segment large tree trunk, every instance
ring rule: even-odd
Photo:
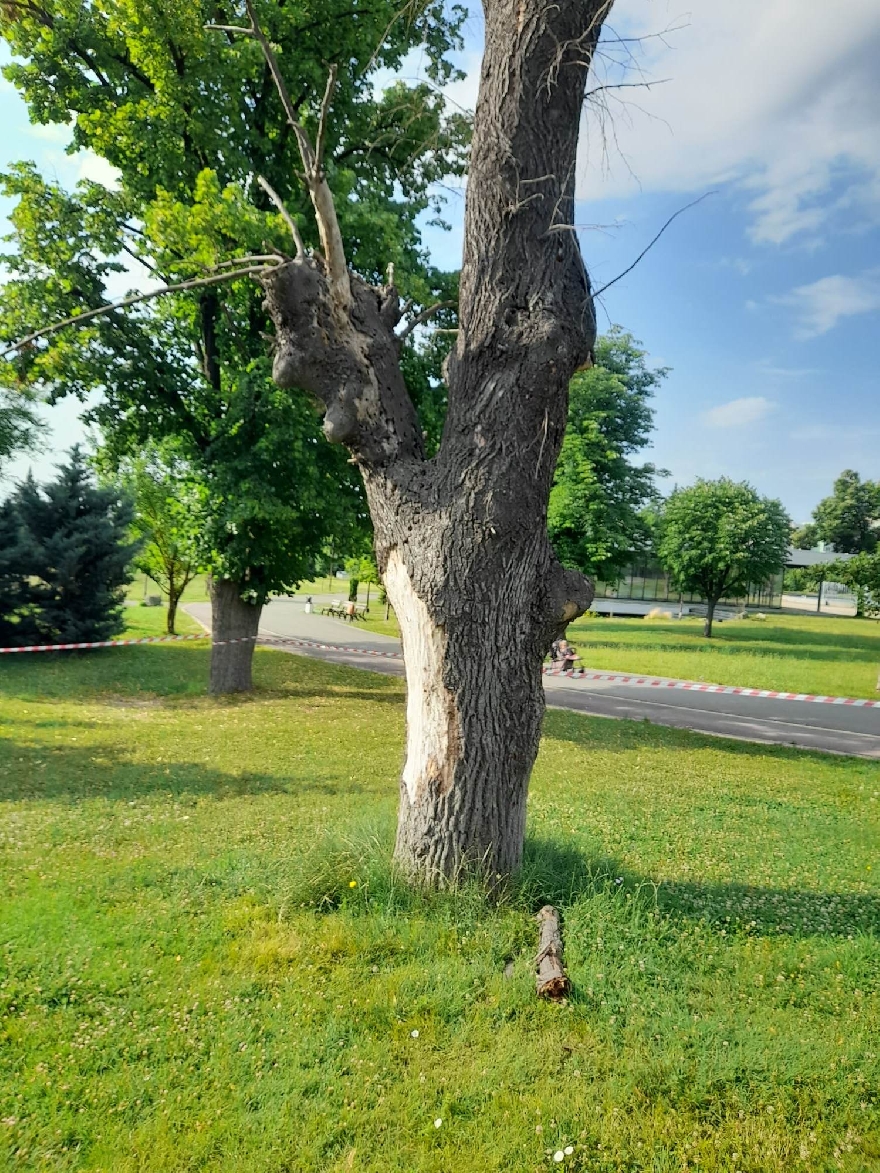
[[[713,628],[714,616],[717,600],[708,600],[706,618],[704,624],[704,637],[711,638],[713,634]]]
[[[374,289],[352,274],[349,289],[339,290],[321,259],[300,257],[266,277],[267,305],[277,330],[274,376],[282,386],[300,386],[324,401],[327,437],[349,447],[363,474],[375,531],[378,565],[401,628],[407,676],[407,753],[401,783],[396,858],[411,875],[432,883],[446,882],[464,869],[495,877],[514,873],[521,861],[529,777],[537,751],[544,705],[540,667],[550,644],[592,600],[592,583],[557,563],[545,534],[548,494],[566,423],[568,380],[590,357],[596,333],[592,296],[572,226],[577,136],[588,66],[610,1],[572,0],[557,6],[541,0],[485,0],[486,42],[469,177],[458,341],[448,367],[449,406],[442,444],[434,460],[425,460],[419,424],[401,375],[395,326],[402,315],[394,286]]]
[[[210,585],[212,620],[212,641],[209,692],[216,695],[252,690],[252,661],[262,606],[253,604],[242,599],[243,585],[226,579],[213,579]]]

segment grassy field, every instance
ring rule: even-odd
[[[164,607],[146,607],[138,604],[126,607],[124,615],[125,621],[125,630],[115,638],[122,639],[165,635],[166,613]],[[175,627],[178,635],[193,634],[205,630],[181,609],[177,613]]]
[[[880,667],[880,623],[858,619],[784,615],[768,615],[767,621],[735,620],[716,625],[712,640],[703,639],[701,620],[609,619],[581,619],[569,626],[569,638],[577,645],[585,666],[752,687],[819,694],[875,697]]]
[[[162,594],[161,590],[153,580],[145,580],[145,576],[139,573],[126,589],[126,596],[130,600],[139,602],[149,595],[157,596]],[[199,575],[190,582],[184,592],[182,598],[182,602],[199,601],[206,601],[209,597],[207,590],[205,575]]]
[[[703,1171],[880,1170],[880,884],[880,765],[723,741],[650,726],[550,712],[530,800],[528,859],[522,881],[495,905],[471,889],[428,898],[408,891],[388,866],[404,720],[399,681],[258,648],[253,698],[214,702],[203,695],[208,652],[201,644],[177,644],[53,658],[21,657],[0,664],[0,1167],[18,1170],[158,1171],[471,1173],[475,1170]],[[547,898],[561,907],[574,995],[562,1006],[537,1003],[531,970],[537,932],[530,915]]]

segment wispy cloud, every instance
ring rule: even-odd
[[[670,82],[628,96],[626,92],[611,97],[612,128],[603,138],[595,126],[579,195],[588,199],[649,191],[690,192],[727,182],[739,184],[747,196],[751,220],[749,234],[754,243],[779,244],[795,239],[813,243],[824,235],[830,221],[845,216],[848,228],[861,221],[876,222],[879,207],[873,202],[880,179],[880,149],[876,113],[880,99],[880,72],[875,67],[880,44],[880,7],[875,0],[846,0],[846,19],[828,21],[828,7],[817,0],[741,0],[735,5],[711,0],[690,0],[685,18],[668,20],[675,30],[666,37],[643,42],[639,57],[645,76]],[[676,11],[651,0],[616,0],[611,25],[630,36],[661,31],[665,13]],[[797,46],[797,52],[782,52],[785,45]],[[603,147],[610,161],[603,167]]]
[[[793,308],[797,320],[796,337],[804,340],[822,335],[834,328],[842,318],[880,311],[880,270],[873,269],[856,276],[832,275],[795,288],[790,293],[772,298],[772,302]]]
[[[757,376],[766,380],[781,381],[797,380],[819,373],[819,368],[797,367],[791,367],[781,366],[768,356],[754,361],[751,365]]]
[[[757,396],[739,398],[717,406],[703,413],[703,421],[710,427],[721,428],[741,427],[756,423],[770,414],[775,409],[776,403],[764,397]]]

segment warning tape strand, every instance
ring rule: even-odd
[[[724,695],[730,695],[792,701],[832,704],[854,707],[880,708],[880,700],[798,693],[733,686],[728,686],[699,682],[620,674],[557,669],[545,666],[544,675],[565,677],[576,680],[600,681],[646,687],[691,691]]]
[[[210,640],[210,635],[206,633],[174,636],[146,637],[132,639],[66,643],[9,647],[0,648],[0,654],[53,652],[58,651],[91,649],[198,640]],[[263,637],[242,637],[229,640],[214,641],[212,646],[222,646],[255,641]]]
[[[597,681],[662,689],[690,691],[715,694],[840,705],[851,707],[880,708],[880,700],[786,692],[616,673],[594,672],[572,669],[566,670],[543,666],[544,675],[582,681]],[[257,634],[259,635],[211,642],[213,647],[252,642],[288,645],[319,650],[397,660],[402,661],[402,654],[397,651],[385,651],[364,647],[340,645],[290,637]],[[38,645],[0,648],[0,654],[78,650],[211,639],[210,633],[173,636],[145,637],[133,639]]]

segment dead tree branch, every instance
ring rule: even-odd
[[[602,84],[585,92],[585,100],[589,99],[596,94],[616,90],[634,88],[644,88],[649,90],[655,86],[669,83],[673,79],[669,78],[664,78],[651,81],[647,81]]]
[[[323,161],[326,145],[327,127],[330,109],[337,82],[338,68],[334,63],[330,69],[320,112],[319,125],[315,148],[315,166],[316,178],[323,177]]]
[[[561,999],[568,991],[571,985],[562,965],[562,955],[563,951],[558,912],[554,907],[546,905],[539,912],[536,917],[540,927],[539,951],[536,961],[536,982],[538,996],[551,999]]]
[[[70,325],[78,325],[96,317],[168,294],[217,284],[237,279],[241,277],[266,273],[267,264],[258,264],[228,272],[216,273],[210,276],[167,285],[143,294],[133,295],[69,317],[33,332],[9,346],[0,353],[0,359],[21,350],[43,337],[53,334]],[[277,260],[273,257],[268,259]]]
[[[445,309],[455,308],[457,303],[454,301],[449,300],[437,303],[425,309],[408,322],[405,327],[397,336],[398,340],[402,342],[414,332],[419,326],[423,324],[436,314]]]
[[[263,176],[257,176],[257,183],[265,192],[280,213],[292,235],[296,249],[297,259],[303,259],[305,255],[305,248],[303,240],[295,220],[284,204],[281,198],[275,190]]]
[[[296,138],[305,173],[305,179],[315,214],[329,281],[336,297],[342,307],[348,308],[351,303],[351,286],[343,241],[333,198],[321,165],[321,157],[326,141],[326,126],[336,82],[337,66],[331,67],[320,113],[317,149],[313,147],[308,134],[299,119],[273,48],[260,23],[252,0],[245,0],[246,11],[251,23],[250,28],[237,27],[236,31],[255,39],[259,45],[282,103],[287,120]],[[235,26],[205,25],[206,29],[230,32]]]
[[[633,270],[650,250],[659,240],[670,225],[683,213],[717,192],[713,190],[705,193],[678,210],[671,216],[667,220],[661,228],[649,243],[629,266],[609,282],[593,293],[593,298],[598,298],[609,288]]]

